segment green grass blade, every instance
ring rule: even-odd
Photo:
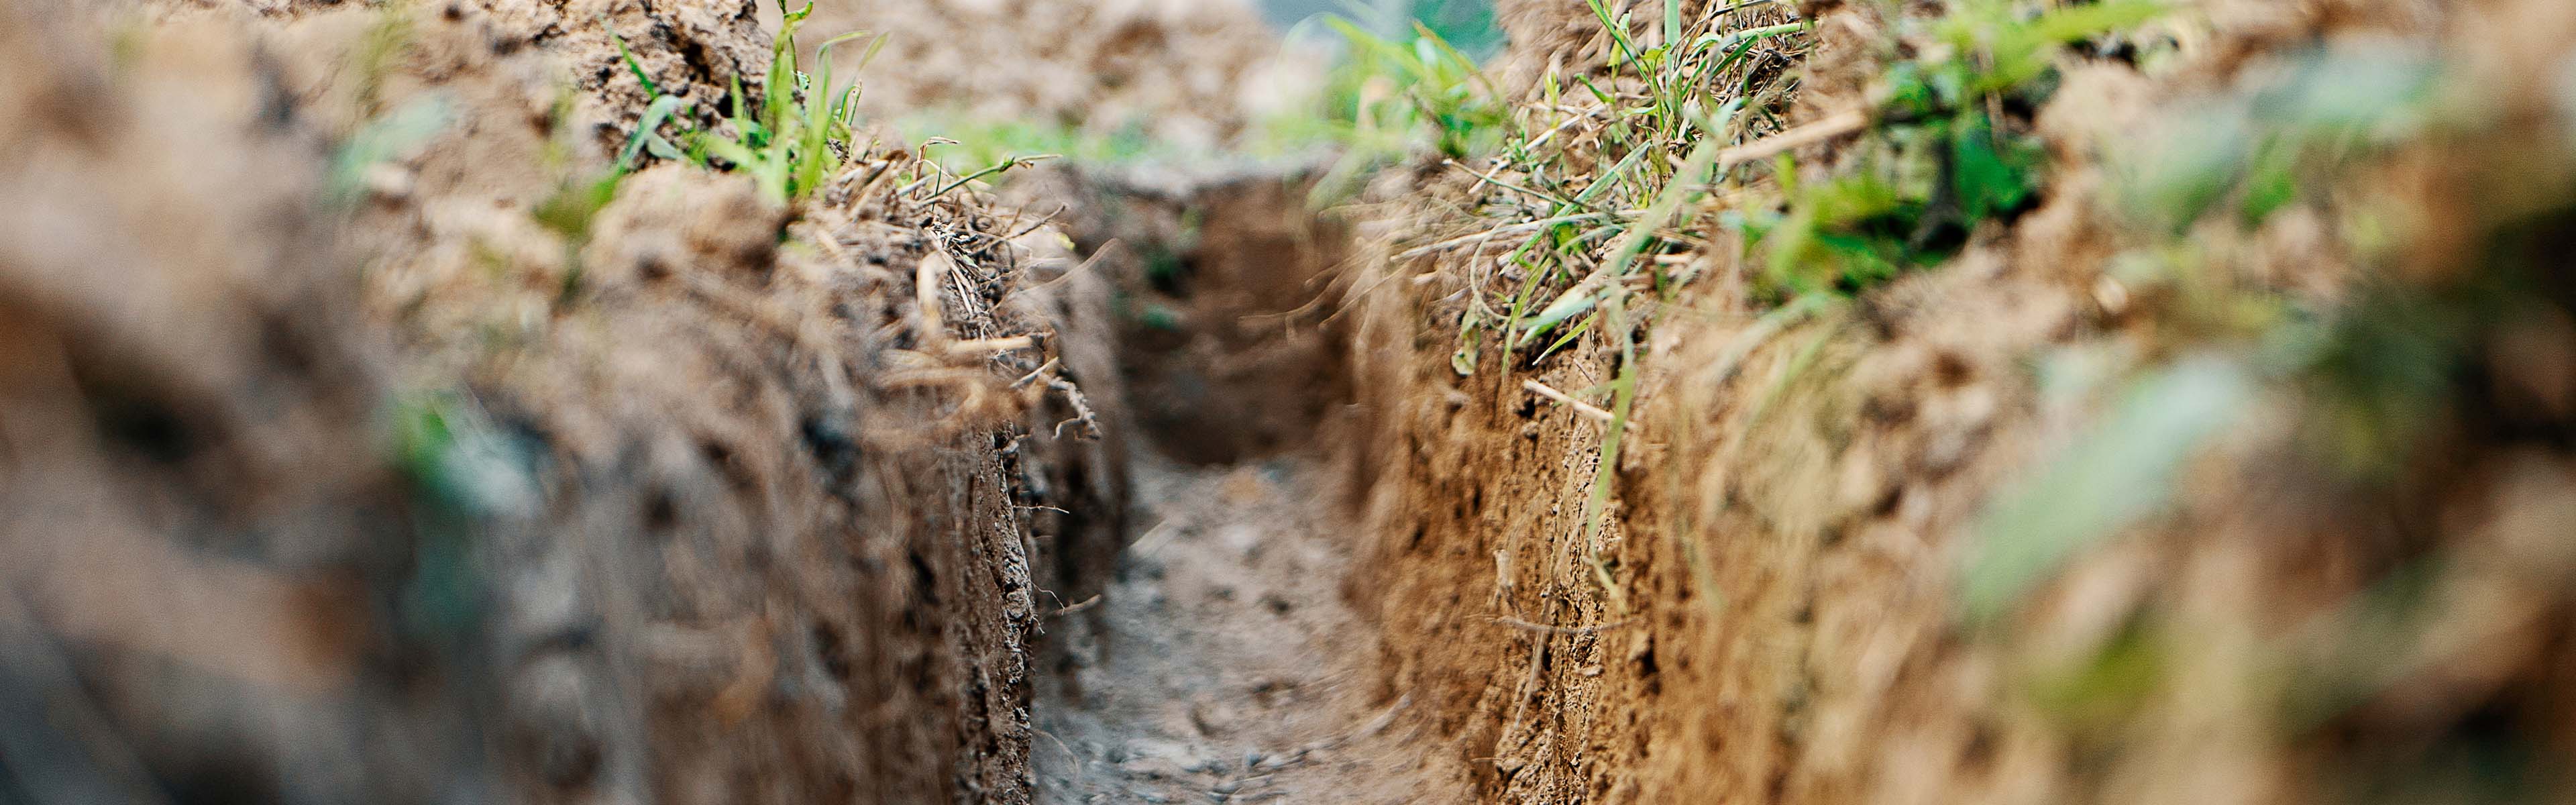
[[[658,96],[648,105],[640,117],[635,131],[621,152],[616,164],[618,170],[627,170],[633,166],[638,155],[649,143],[659,140],[656,131],[684,103],[683,99],[673,96]],[[672,157],[656,150],[655,156],[666,158]],[[669,148],[666,142],[663,147]]]
[[[622,60],[639,82],[648,97],[660,97],[662,93],[657,84],[650,76],[632,53],[623,37],[610,27],[610,33]],[[601,24],[606,27],[604,15]]]

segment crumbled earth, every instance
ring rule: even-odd
[[[1098,328],[1074,328],[1073,354],[1094,350],[1113,356],[1127,404],[1111,414],[1112,428],[1126,431],[1132,505],[1122,530],[1099,541],[1057,543],[1057,612],[1046,621],[1034,760],[1042,801],[1053,803],[1246,801],[1387,803],[1469,801],[1462,763],[1426,750],[1433,721],[1408,692],[1383,686],[1369,622],[1355,606],[1367,593],[1346,587],[1355,553],[1345,329],[1331,321],[1343,291],[1335,276],[1350,234],[1344,222],[1308,211],[1302,174],[1221,168],[1202,172],[1052,171],[1021,182],[1012,193],[1064,202],[1058,218],[1113,301]]]
[[[2576,46],[2566,12],[2509,2],[2443,10],[2426,3],[2359,1],[2311,4],[2219,3],[2178,31],[2193,55],[2153,72],[2115,59],[2070,58],[2054,103],[2035,114],[2059,161],[2047,202],[2012,225],[1985,230],[1956,258],[1816,310],[1786,311],[1744,282],[1762,257],[1720,232],[1690,259],[1705,278],[1645,314],[1637,422],[1616,466],[1600,468],[1605,425],[1530,391],[1524,380],[1579,394],[1612,379],[1617,353],[1591,337],[1541,361],[1483,359],[1466,377],[1449,367],[1463,297],[1485,273],[1472,255],[1361,259],[1356,287],[1392,287],[1364,300],[1355,359],[1374,450],[1360,587],[1375,590],[1392,682],[1431,707],[1488,801],[2061,802],[2559,801],[2564,795],[2567,597],[2537,578],[2563,578],[2569,512],[2560,370],[2541,369],[2565,348],[2565,283],[2514,274],[2563,275],[2563,259],[2522,250],[2564,240],[2565,183],[2481,159],[2563,164],[2566,139],[2568,107],[2526,79]],[[2373,351],[2441,343],[2461,367],[2407,393],[2393,376],[2265,378],[2177,282],[2140,282],[2114,259],[2169,246],[2116,185],[2133,166],[2090,161],[2198,142],[2208,117],[2164,112],[2263,103],[2318,50],[2374,64],[2437,56],[2482,112],[2374,161],[2352,184],[2249,229],[2214,221],[2189,230],[2190,253],[2234,291],[2322,307]],[[2171,492],[2083,487],[2089,451],[2156,409],[2202,393],[2239,399],[2218,435],[2173,471]],[[2020,498],[2066,512],[2159,500],[1999,607],[1976,568]],[[1854,104],[1889,57],[1895,4],[1803,3],[1818,22],[1793,125]],[[1587,71],[1581,36],[1519,42],[1506,76]],[[1398,211],[1387,254],[1494,225],[1491,221]],[[2371,246],[2351,216],[2399,208],[2404,247]],[[1469,210],[1488,188],[1444,180],[1406,189]],[[1806,179],[1827,177],[1844,146],[1828,141],[1796,150]],[[1584,520],[1592,480],[1606,470],[1616,487],[1596,534]],[[1547,8],[1506,4],[1506,24],[1546,30]],[[2426,317],[2456,314],[2493,323],[2446,331]],[[1503,618],[1534,621],[1543,631],[1496,628]],[[2391,443],[2381,415],[2408,418]],[[2370,371],[2357,355],[2328,371]]]
[[[853,0],[820,4],[806,24],[818,34],[837,35],[860,30],[886,39],[863,79],[862,110],[879,120],[900,121],[927,116],[940,120],[1020,121],[1101,136],[1128,134],[1187,151],[1206,152],[1234,142],[1264,116],[1286,112],[1311,93],[1317,66],[1295,54],[1283,54],[1277,35],[1263,22],[1257,9],[1242,0],[1113,0],[1109,2],[1032,2],[1008,0]],[[838,47],[832,55],[845,72],[858,66],[867,49],[861,43]]]
[[[1086,451],[1018,423],[1071,405],[1079,379],[1046,365],[1044,293],[1017,293],[1069,267],[1056,236],[969,193],[927,199],[848,179],[797,210],[763,197],[748,178],[665,164],[590,196],[608,169],[601,136],[642,102],[568,74],[612,40],[586,17],[505,4],[407,8],[170,9],[109,49],[90,17],[49,6],[9,6],[5,139],[30,156],[0,175],[12,198],[45,198],[51,214],[11,217],[0,247],[10,357],[0,547],[9,558],[4,742],[14,799],[81,801],[161,796],[268,801],[812,802],[888,790],[896,801],[1027,799],[1035,512],[1102,509],[1095,490],[1030,481],[1079,473]],[[729,84],[742,62],[713,44],[696,52],[703,86]],[[657,23],[691,36],[740,27],[690,6]],[[766,36],[744,28],[728,34],[762,54]],[[854,168],[891,166],[893,154],[864,153]]]
[[[1485,249],[1399,253],[1491,226],[1474,212],[1509,186],[1424,160],[1383,171],[1357,207],[1317,214],[1301,169],[1037,172],[1000,195],[878,180],[918,168],[919,153],[863,142],[815,197],[782,204],[743,176],[677,163],[611,171],[655,84],[699,124],[774,52],[754,3],[479,0],[372,7],[300,0],[156,0],[96,9],[0,0],[0,195],[21,204],[0,222],[0,801],[529,802],[2560,802],[2569,788],[2576,520],[2576,290],[2564,265],[2576,194],[2576,13],[2559,0],[2214,0],[2161,27],[2170,60],[2101,47],[2064,56],[2055,101],[2008,116],[2047,141],[2055,169],[2035,208],[1976,229],[1956,256],[1846,297],[1791,307],[1753,283],[1765,254],[1718,227],[1667,261],[1701,278],[1639,302],[1634,332],[1590,333],[1551,353],[1458,350],[1465,301],[1500,277]],[[939,1],[821,8],[806,43],[855,27],[894,34],[867,78],[868,116],[1007,117],[1213,149],[1243,135],[1284,91],[1271,35],[1237,3]],[[2259,221],[2141,221],[2122,157],[2204,142],[2212,114],[2275,108],[2315,66],[2428,67],[2466,99],[2439,121],[2374,130],[2366,160]],[[1680,13],[1816,22],[1798,57],[1769,46],[1733,70],[1781,82],[1788,125],[1865,106],[1905,24],[1933,4],[1815,1],[1750,8],[1693,0]],[[1584,4],[1505,0],[1505,92],[1605,73],[1606,35]],[[2135,513],[1998,593],[1984,568],[2015,512],[2136,500]],[[2085,462],[2175,409],[2210,423],[2199,447],[2142,480]],[[1633,340],[1640,402],[1611,463],[1607,423],[1555,398],[1602,400]],[[1804,181],[1850,166],[1852,139],[1825,137],[1790,151]],[[2185,252],[2206,286],[2127,269]],[[2248,334],[2267,309],[2322,322]]]
[[[1148,457],[1137,465],[1138,534],[1118,558],[1115,577],[1096,598],[1072,603],[1048,622],[1049,639],[1068,647],[1064,670],[1041,678],[1034,761],[1043,803],[1199,802],[1408,803],[1467,802],[1464,770],[1456,759],[1420,752],[1427,724],[1408,695],[1389,696],[1365,636],[1370,629],[1346,601],[1340,581],[1349,574],[1351,521],[1337,474],[1309,458],[1282,458],[1208,467]]]

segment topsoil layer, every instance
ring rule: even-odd
[[[2557,3],[2348,2],[2214,4],[2174,25],[2185,55],[2150,73],[2112,57],[2066,57],[2055,102],[2034,114],[2057,162],[2045,202],[2011,226],[1980,230],[1960,257],[1800,315],[1751,287],[1763,254],[1710,227],[1711,246],[1687,257],[1702,281],[1641,309],[1637,424],[1614,466],[1599,467],[1605,424],[1536,394],[1523,381],[1583,395],[1615,377],[1617,352],[1591,336],[1544,360],[1490,349],[1465,377],[1450,367],[1463,300],[1499,251],[1359,261],[1366,296],[1357,352],[1374,481],[1357,580],[1383,624],[1391,685],[1434,717],[1489,802],[2137,802],[2563,801],[2576,722],[2567,707],[2576,486],[2565,356],[2576,353],[2563,262],[2565,182],[2566,143],[2569,111],[2534,77],[2576,51],[2576,18]],[[2262,376],[2252,349],[2217,336],[2189,281],[2156,283],[2118,270],[2121,250],[2167,248],[2099,158],[2204,142],[2206,114],[2281,97],[2324,53],[2370,64],[2436,63],[2472,113],[2372,158],[2343,185],[2252,228],[2226,220],[2190,230],[2202,282],[2324,309],[2354,353],[2314,375]],[[1817,28],[1793,125],[1856,104],[1904,28],[1884,4],[1804,3]],[[2070,552],[2029,591],[1997,601],[1977,570],[2002,504],[2036,493],[2021,511],[2111,512],[2147,500],[2134,521]],[[1604,51],[1586,9],[1506,3],[1518,40],[1504,76],[1583,70]],[[2089,463],[2167,407],[2241,393],[2160,492],[2150,448]],[[1497,222],[1402,212],[1393,247],[1428,244]],[[2461,356],[2428,379],[2367,375],[2372,360],[2427,347]],[[1458,210],[1512,192],[1443,177],[1424,192]],[[1808,182],[1827,178],[1848,137],[1796,151]],[[1597,535],[1583,521],[1594,477],[1607,472],[1615,490]],[[2393,247],[2365,222],[2410,221]]]
[[[0,194],[24,203],[0,228],[0,560],[10,595],[0,602],[0,753],[10,800],[747,802],[1027,800],[1035,534],[1118,504],[1079,478],[1099,455],[1081,426],[1057,436],[1081,381],[1049,356],[1045,319],[1067,309],[1037,283],[1069,268],[1053,234],[963,192],[935,198],[867,179],[903,158],[870,152],[813,202],[782,209],[740,177],[665,165],[590,197],[643,100],[616,50],[619,37],[664,90],[707,102],[769,57],[749,4],[536,6],[502,1],[380,11],[323,5],[157,7],[124,15],[114,49],[91,14],[34,2],[0,7],[0,138],[18,156],[0,171]]]

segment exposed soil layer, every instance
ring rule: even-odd
[[[700,120],[771,52],[748,2],[151,2],[113,38],[85,10],[0,1],[0,199],[39,200],[0,218],[0,801],[523,802],[2564,802],[2576,763],[2576,281],[2576,8],[2558,0],[2211,0],[2165,26],[2167,61],[2105,46],[2061,55],[2051,103],[1993,113],[2046,142],[2051,176],[2029,209],[1973,228],[1956,255],[1842,295],[1786,303],[1741,228],[1709,224],[1649,261],[1695,279],[1631,291],[1635,327],[1592,330],[1560,349],[1459,349],[1466,306],[1510,277],[1484,248],[1394,254],[1486,229],[1522,188],[1425,160],[1384,172],[1356,212],[1315,215],[1299,170],[1037,173],[997,197],[880,179],[919,168],[919,153],[854,143],[844,174],[789,204],[742,176],[677,163],[610,171],[653,80]],[[1213,146],[1260,114],[1266,34],[1236,4],[940,2],[827,9],[815,25],[896,31],[873,115],[951,107]],[[2353,155],[2265,211],[2142,221],[2130,156],[2207,143],[2202,116],[2369,105],[2298,81],[2387,69],[2457,94],[2437,125],[2395,117],[2339,134]],[[1866,106],[1890,60],[1921,57],[1932,3],[1677,4],[1680,18],[1813,19],[1796,56],[1772,39],[1731,70],[1797,82],[1776,110],[1792,125]],[[1610,40],[1583,4],[1507,1],[1506,92],[1579,75],[1621,90],[1600,60]],[[1800,183],[1852,169],[1866,126],[1790,149]],[[1575,408],[1626,374],[1638,383],[1632,422]],[[1614,162],[1578,120],[1557,131],[1569,165]]]
[[[771,61],[771,42],[759,19],[757,0],[694,0],[671,3],[631,3],[602,0],[527,3],[520,0],[438,0],[415,11],[425,18],[485,26],[494,52],[505,57],[536,49],[545,55],[520,61],[541,63],[549,78],[574,91],[564,97],[576,106],[582,133],[604,149],[615,149],[633,129],[655,90],[684,100],[679,116],[710,126],[719,118],[735,79],[742,76],[753,89]],[[361,18],[364,10],[335,0],[125,0],[149,19],[233,19],[290,22],[316,17]],[[399,56],[404,43],[398,27],[378,32],[387,36],[356,45],[371,50],[328,65],[375,69],[374,59]]]
[[[1323,426],[1349,402],[1347,329],[1338,315],[1344,295],[1343,268],[1352,235],[1343,219],[1308,209],[1306,170],[1300,165],[1203,169],[1066,169],[1022,179],[1010,191],[1029,209],[1051,209],[1080,252],[1099,258],[1094,267],[1108,285],[1109,329],[1100,334],[1119,367],[1133,434],[1161,455],[1194,464],[1230,463],[1295,450],[1316,450]]]
[[[1112,418],[1128,431],[1134,506],[1111,541],[1061,544],[1056,572],[1068,597],[1046,624],[1047,672],[1039,677],[1036,762],[1042,801],[1062,803],[1240,801],[1392,803],[1465,801],[1465,772],[1455,759],[1423,752],[1425,721],[1407,696],[1380,685],[1371,623],[1357,615],[1345,586],[1356,545],[1347,464],[1346,331],[1328,320],[1339,308],[1338,268],[1349,238],[1347,228],[1306,208],[1306,182],[1289,173],[1249,170],[1191,175],[1060,171],[1025,180],[1013,192],[1069,204],[1060,216],[1112,298],[1103,330],[1068,329],[1068,354],[1101,348],[1114,357],[1129,405]]]
[[[1670,297],[1639,303],[1639,412],[1616,466],[1599,468],[1605,425],[1529,390],[1524,380],[1580,395],[1620,370],[1613,337],[1588,338],[1543,360],[1486,351],[1467,377],[1449,368],[1465,298],[1490,271],[1459,255],[1392,264],[1364,257],[1357,357],[1375,453],[1359,585],[1376,591],[1392,683],[1429,707],[1489,801],[2068,802],[2560,801],[2565,797],[2567,596],[2546,582],[2568,573],[2569,484],[2563,371],[2540,368],[2569,344],[2561,257],[2527,251],[2566,238],[2565,184],[2482,161],[2564,165],[2563,143],[2574,120],[2524,77],[2576,49],[2569,13],[2555,4],[2217,3],[2178,28],[2190,55],[2153,72],[2116,59],[2068,57],[2054,103],[2034,115],[2057,160],[2045,203],[2009,226],[1986,227],[1960,255],[1837,303],[1795,310],[1753,287],[1765,257],[1715,226],[1686,258],[1704,280]],[[2480,110],[2396,147],[2259,224],[2205,220],[2174,247],[2168,223],[2141,221],[2120,156],[2189,152],[2209,118],[2164,110],[2274,109],[2323,63],[2425,63]],[[1794,124],[1858,103],[1920,4],[1806,3],[1817,27]],[[2195,404],[2176,389],[2241,400],[2212,414],[2227,423],[2164,476],[2088,488],[2102,445],[2133,437],[2146,413]],[[2201,294],[2284,300],[2334,322],[2326,368],[2277,377]],[[1999,597],[1993,555],[2009,539],[2069,540],[2078,546]],[[2410,344],[2440,352],[2424,385],[2409,386],[2373,363]],[[1583,72],[1581,36],[1517,42],[1515,54]],[[2119,271],[2121,260],[2179,247],[2191,280]],[[1496,224],[1433,214],[1397,245],[1433,243]],[[1804,182],[1831,178],[1849,139],[1797,149]],[[1463,210],[1508,192],[1446,179],[1418,189]],[[2133,520],[2014,522],[2017,513],[2114,511],[2145,498]],[[2353,217],[2392,211],[2407,232],[2372,247]],[[1606,471],[1614,489],[1597,533],[1583,521],[1592,480]],[[1546,32],[1550,11],[1519,3],[1505,20]],[[2152,449],[2112,459],[2152,466]]]
[[[846,181],[793,210],[761,195],[748,178],[671,165],[637,173],[602,195],[602,136],[642,101],[574,77],[614,45],[589,16],[500,4],[386,11],[294,6],[248,14],[176,8],[109,48],[92,20],[52,6],[7,6],[0,138],[30,157],[0,170],[0,188],[56,213],[10,216],[0,235],[0,310],[6,310],[0,546],[9,569],[0,740],[12,799],[47,801],[586,802],[1024,801],[1028,796],[1032,531],[1062,513],[1117,510],[1099,485],[1042,481],[1101,474],[1082,438],[1018,426],[1024,413],[1056,422],[1080,388],[1036,346],[1011,346],[1075,305],[1034,286],[1070,267],[1052,235],[967,193],[928,199]],[[705,25],[661,18],[714,54],[768,46],[727,12]],[[665,85],[727,86],[745,63],[727,56],[667,76]],[[847,181],[896,157],[860,152]],[[649,69],[670,53],[635,42]]]

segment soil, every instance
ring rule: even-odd
[[[945,129],[935,123],[1012,121],[1099,136],[1134,136],[1188,152],[1208,153],[1236,141],[1262,116],[1283,113],[1313,92],[1320,66],[1305,55],[1286,53],[1253,4],[1239,0],[1115,0],[1111,2],[1011,2],[1007,0],[852,0],[820,4],[806,25],[818,36],[860,31],[884,35],[886,43],[863,78],[862,109],[879,122],[927,124],[914,136],[927,137]],[[843,45],[834,55],[844,74],[859,64],[865,48]]]
[[[2166,70],[2071,59],[2056,102],[2036,117],[2061,162],[2045,206],[1978,237],[1961,256],[1804,317],[1787,315],[1739,280],[1760,261],[1721,232],[1690,258],[1714,278],[1643,312],[1640,407],[1598,536],[1581,520],[1605,428],[1525,389],[1524,379],[1575,391],[1609,380],[1616,354],[1592,342],[1531,363],[1486,358],[1465,378],[1447,367],[1463,296],[1488,272],[1466,256],[1402,263],[1364,254],[1355,287],[1394,287],[1362,301],[1358,385],[1375,429],[1362,586],[1379,591],[1389,673],[1435,713],[1486,801],[2052,802],[2297,802],[2563,798],[2564,712],[2532,698],[2563,681],[2566,600],[2495,562],[2502,534],[2564,521],[2563,456],[2556,415],[2504,412],[2453,386],[2418,446],[2406,471],[2366,480],[2318,454],[2359,424],[2311,380],[2272,380],[2149,516],[2095,545],[1993,622],[1975,617],[1974,568],[1998,500],[2049,482],[2115,415],[2125,381],[2235,349],[2105,267],[2152,236],[2099,158],[2194,142],[2205,117],[2157,115],[2277,90],[2308,42],[2370,54],[2402,37],[2455,57],[2482,105],[2533,109],[2510,65],[2551,62],[2575,42],[2560,13],[2489,7],[2448,16],[2421,3],[2226,4],[2180,37],[2207,45]],[[2339,196],[2242,234],[2225,225],[2194,228],[2195,252],[2242,289],[2338,306],[2397,291],[2371,285],[2334,224]],[[2480,188],[2530,202],[2432,202],[2422,244],[2378,269],[2432,284],[2513,282],[2462,271],[2499,205],[2540,216],[2513,226],[2559,231],[2559,184],[2431,165],[2490,146],[2423,144],[2371,182]],[[1806,121],[1852,103],[1888,56],[1889,5],[1814,3],[1819,31],[1796,108]],[[1580,42],[1541,35],[1503,75],[1585,70]],[[1397,212],[1393,251],[1494,225]],[[2430,42],[2430,30],[2477,37],[2493,14],[2531,20],[2508,48]],[[1473,210],[1487,189],[1444,178],[1400,190]],[[2386,623],[2389,587],[2427,591],[2422,621]],[[2387,642],[2412,670],[2353,687],[2354,667],[2387,663]],[[2556,310],[2559,291],[2510,284],[2516,310]],[[1809,178],[1826,177],[1840,150],[1830,142],[1797,152]],[[1506,24],[1547,31],[1547,9],[1506,5]],[[2469,142],[2533,135],[2526,110]],[[2409,329],[2405,303],[2356,315]],[[2052,501],[2068,509],[2098,504],[2126,489]],[[2559,560],[2536,560],[2530,572],[2555,579]],[[2532,388],[2562,388],[2550,370]]]
[[[102,9],[0,2],[0,197],[20,202],[0,231],[0,802],[2204,802],[2559,801],[2569,789],[2576,577],[2576,284],[2567,279],[2572,155],[2575,13],[2559,0],[2218,2],[2160,30],[2176,54],[2160,66],[2110,47],[2065,58],[2055,102],[2007,114],[2048,142],[2054,176],[2035,208],[1977,229],[1957,256],[1841,299],[1791,309],[1752,283],[1762,255],[1722,228],[1668,260],[1703,279],[1636,302],[1639,326],[1547,353],[1457,355],[1463,300],[1494,277],[1490,252],[1394,254],[1481,228],[1496,184],[1426,160],[1382,171],[1360,206],[1314,212],[1306,165],[1066,167],[943,194],[876,181],[920,156],[881,140],[812,198],[782,205],[743,175],[652,161],[594,197],[647,98],[624,55],[698,117],[772,53],[753,4],[487,1],[400,5],[162,0]],[[1214,148],[1242,134],[1292,79],[1250,9],[1232,3],[938,3],[824,8],[809,35],[857,26],[896,32],[865,101],[876,119],[959,110]],[[2446,120],[2391,135],[2335,185],[2255,224],[2144,225],[2109,158],[2200,136],[2178,109],[2269,108],[2320,54],[2378,66],[2438,63],[2470,94]],[[2242,395],[2172,477],[2060,495],[2086,505],[2171,488],[2005,597],[1977,575],[2002,501],[2049,489],[2161,379]],[[1921,4],[1803,2],[1814,46],[1755,54],[1738,71],[1798,78],[1789,124],[1861,104]],[[1581,4],[1504,1],[1514,45],[1494,74],[1514,93],[1552,76],[1601,75],[1605,38]],[[2181,252],[2225,293],[2321,320],[2314,369],[2281,370],[2244,309],[2121,267]],[[1548,395],[1600,396],[1635,339],[1639,407],[1606,467],[1607,424]],[[1832,139],[1793,152],[1804,179],[1826,179],[1850,154]]]
[[[1361,592],[1346,587],[1357,545],[1350,469],[1346,328],[1331,322],[1343,290],[1336,277],[1349,234],[1343,222],[1308,211],[1305,170],[1239,167],[1205,172],[1054,171],[1014,186],[1013,194],[1065,201],[1060,221],[1115,300],[1101,330],[1071,329],[1076,351],[1103,350],[1117,362],[1127,407],[1113,413],[1113,427],[1127,429],[1133,507],[1113,540],[1068,547],[1057,558],[1068,596],[1046,624],[1049,672],[1039,678],[1035,766],[1043,802],[1464,802],[1466,775],[1458,761],[1423,751],[1429,723],[1406,696],[1381,685],[1372,624],[1352,605]]]
[[[1163,802],[1428,803],[1468,801],[1460,761],[1423,752],[1426,725],[1410,696],[1387,698],[1367,635],[1373,630],[1344,600],[1353,528],[1338,474],[1312,457],[1284,457],[1235,465],[1191,466],[1149,457],[1137,467],[1138,523],[1149,524],[1118,557],[1116,578],[1096,597],[1049,621],[1049,639],[1067,647],[1066,669],[1040,680],[1035,763],[1043,803]]]
[[[38,41],[104,42],[84,18],[36,15],[8,45],[18,111],[7,136],[35,158],[5,176],[13,192],[96,210],[82,221],[115,229],[9,230],[9,464],[10,647],[9,712],[76,711],[74,720],[18,719],[0,733],[25,798],[85,800],[102,791],[287,801],[1022,801],[1143,787],[1179,797],[1456,799],[1455,763],[1414,750],[1422,721],[1382,685],[1340,582],[1352,539],[1324,427],[1346,399],[1330,278],[1347,231],[1304,210],[1304,185],[1269,173],[1102,184],[1067,222],[1087,245],[1077,254],[1039,216],[965,192],[932,200],[855,179],[909,157],[865,150],[845,180],[796,209],[762,198],[747,178],[664,164],[626,176],[596,210],[563,206],[598,176],[642,97],[624,71],[593,71],[618,38],[552,10],[497,3],[383,12],[318,4],[150,6],[120,68],[52,55]],[[665,89],[729,85],[751,57],[665,66],[666,55],[761,53],[730,12],[661,9],[628,44]],[[1161,779],[1112,780],[1097,762],[1039,761],[1061,788],[1040,785],[1030,752],[1040,740]],[[118,248],[136,255],[113,287],[78,267]],[[354,173],[332,167],[334,142],[383,149]],[[984,354],[959,347],[1026,335],[1033,346]],[[1176,327],[1132,315],[1148,303],[1182,311]],[[1137,250],[1076,267],[1122,236]],[[48,534],[101,533],[67,554]],[[245,132],[238,140],[172,138],[174,131]],[[408,135],[387,121],[435,120]]]
[[[1133,430],[1162,455],[1195,464],[1226,463],[1311,447],[1318,429],[1349,401],[1347,328],[1338,316],[1346,290],[1340,273],[1352,236],[1347,220],[1307,209],[1313,166],[1292,163],[1185,169],[1065,169],[1023,179],[1009,191],[1028,208],[1049,204],[1078,252],[1100,259],[1095,267],[1113,289],[1105,336],[1118,364]]]
[[[5,517],[11,657],[4,685],[11,713],[5,735],[14,799],[98,802],[105,791],[203,801],[817,802],[883,789],[892,801],[1026,800],[1034,511],[1099,509],[1097,490],[1032,484],[1030,477],[1080,475],[1083,455],[1021,425],[1080,392],[1008,387],[1045,361],[1034,349],[959,352],[952,343],[1037,332],[1022,278],[1066,267],[1056,238],[969,195],[924,199],[845,185],[798,211],[762,198],[747,178],[667,165],[628,177],[595,210],[561,206],[606,172],[601,138],[634,104],[562,72],[613,47],[597,27],[566,38],[518,23],[547,11],[499,4],[393,11],[294,6],[249,14],[175,6],[110,52],[91,18],[52,6],[10,6],[6,139],[32,157],[0,175],[12,198],[50,198],[60,216],[12,217],[0,253],[10,324]],[[667,23],[759,52],[759,31]],[[384,149],[353,174],[334,142]],[[381,120],[436,120],[409,135]]]

